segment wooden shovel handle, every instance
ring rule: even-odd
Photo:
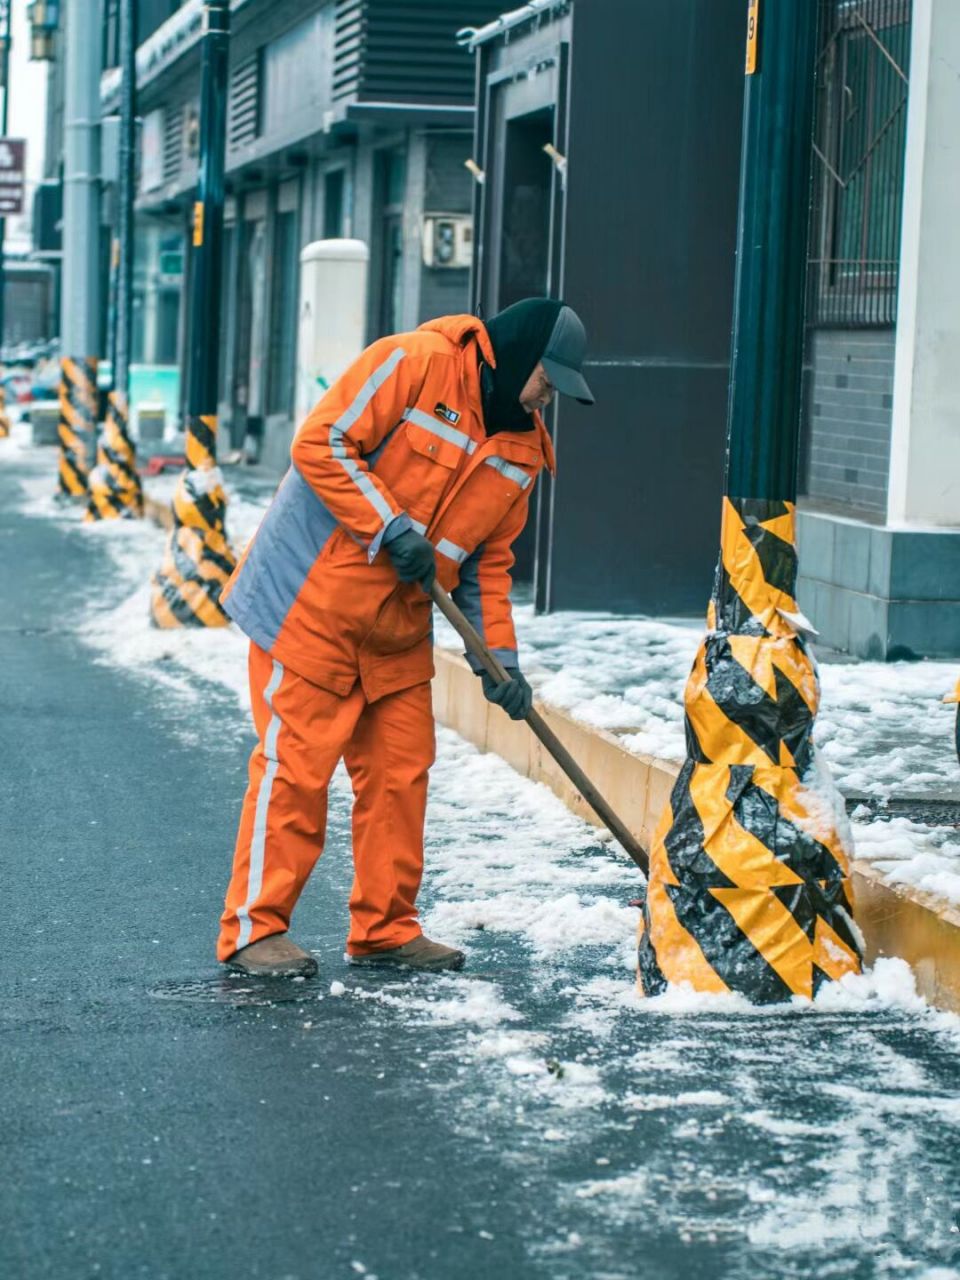
[[[525,719],[533,732],[600,819],[646,876],[649,864],[646,850],[620,819],[537,710],[532,707]],[[434,602],[461,637],[467,650],[499,684],[511,678],[504,667],[487,646],[482,638],[444,589],[434,582],[430,593]]]

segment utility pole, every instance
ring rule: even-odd
[[[61,307],[60,459],[59,488],[63,496],[82,499],[87,496],[88,474],[96,439],[97,415],[97,359],[100,315],[99,244],[100,227],[99,148],[101,41],[100,6],[87,0],[66,0],[64,54],[63,245]]]
[[[747,0],[746,74],[726,469],[720,553],[707,628],[685,691],[687,755],[651,853],[651,870],[638,947],[639,982],[648,995],[685,979],[702,991],[738,991],[757,1003],[814,995],[822,982],[859,970],[861,960],[849,894],[849,848],[833,814],[844,809],[823,768],[814,776],[813,724],[820,696],[815,664],[806,642],[811,630],[795,600],[797,568],[795,514],[818,7],[810,0]]]
[[[2,118],[0,118],[0,139],[7,137],[10,93],[10,67],[11,23],[10,0],[0,0],[0,23],[2,27],[0,34],[0,78],[2,82],[3,95]],[[5,218],[0,214],[0,354],[5,343],[5,287],[6,283],[5,262]],[[5,388],[0,384],[0,439],[10,435],[10,422],[5,403]]]
[[[11,0],[0,0],[0,70],[0,79],[2,79],[3,97],[2,116],[0,120],[0,137],[6,138],[8,130],[10,90],[11,10]],[[0,214],[0,349],[5,345],[5,292],[6,284],[5,261],[5,217]],[[0,415],[3,411],[2,388],[0,390]]]
[[[154,624],[163,628],[228,625],[228,619],[219,602],[220,594],[236,563],[225,533],[226,499],[216,458],[224,184],[230,0],[206,0],[202,39],[199,171],[192,226],[192,262],[187,363],[186,469],[179,482],[172,508],[174,525],[160,571],[154,576],[151,612]]]
[[[136,468],[136,453],[129,434],[129,364],[131,333],[134,244],[134,211],[136,168],[136,98],[137,0],[120,0],[119,17],[121,84],[117,226],[117,234],[111,249],[111,267],[116,258],[115,275],[113,329],[111,337],[112,381],[106,423],[98,455],[98,465],[89,482],[90,497],[87,514],[89,520],[141,515],[143,508],[142,486]]]

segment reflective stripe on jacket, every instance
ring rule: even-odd
[[[436,547],[438,577],[502,661],[516,663],[516,643],[509,598],[513,542],[525,524],[532,485],[542,466],[554,467],[552,444],[537,414],[532,431],[486,435],[480,410],[479,359],[495,363],[486,330],[474,316],[455,316],[433,321],[412,333],[382,339],[367,349],[310,413],[293,440],[292,465],[222,596],[225,610],[256,643],[302,677],[343,696],[360,680],[369,701],[432,678],[431,603],[417,584],[400,584],[383,543],[409,527],[427,535]]]

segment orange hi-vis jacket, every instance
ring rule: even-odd
[[[512,544],[525,524],[532,485],[543,465],[554,471],[553,446],[538,414],[533,416],[533,430],[486,435],[482,414],[478,362],[495,363],[483,322],[466,314],[432,321],[414,332],[385,338],[371,345],[313,409],[294,438],[291,467],[222,596],[225,609],[247,635],[283,665],[329,691],[345,697],[359,680],[368,702],[428,680],[433,676],[431,602],[418,584],[401,584],[383,543],[411,527],[428,537],[436,549],[438,578],[505,665],[516,665],[516,642],[509,597]]]

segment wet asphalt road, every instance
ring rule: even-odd
[[[110,582],[104,546],[50,521],[18,515],[17,469],[0,467],[0,858],[6,931],[0,959],[0,1277],[324,1280],[361,1275],[387,1280],[715,1278],[949,1276],[960,1263],[960,1033],[894,1009],[817,1014],[592,1016],[587,986],[612,979],[591,950],[539,970],[518,940],[484,936],[465,978],[388,984],[344,972],[341,961],[349,867],[344,797],[334,800],[324,881],[299,906],[296,934],[319,954],[321,981],[259,988],[221,977],[211,953],[251,739],[232,697],[211,686],[197,703],[164,697],[156,687],[97,663],[72,632],[94,581]],[[492,978],[513,1007],[543,1043],[530,1064],[461,1026],[411,1015],[435,991],[481,991]],[[588,1090],[550,1091],[558,1059],[592,1073]],[[329,994],[332,978],[349,983],[345,999]]]
[[[261,1005],[221,978],[211,954],[251,741],[239,713],[212,691],[199,724],[204,745],[187,751],[146,687],[99,665],[66,629],[92,577],[104,569],[102,551],[46,522],[10,515],[12,479],[0,475],[0,705],[5,745],[0,773],[0,821],[6,925],[0,984],[0,1106],[3,1122],[0,1276],[12,1277],[328,1277],[357,1275],[360,1266],[382,1277],[524,1273],[523,1207],[497,1157],[450,1131],[455,1101],[425,1087],[416,1030],[364,1017],[330,996],[313,1010],[298,999],[306,984],[283,984]],[[341,857],[333,891],[304,905],[302,933],[320,939],[326,982],[340,976],[348,865]],[[478,1232],[493,1215],[501,1226],[477,1259]],[[342,812],[334,817],[330,844],[343,843]]]

